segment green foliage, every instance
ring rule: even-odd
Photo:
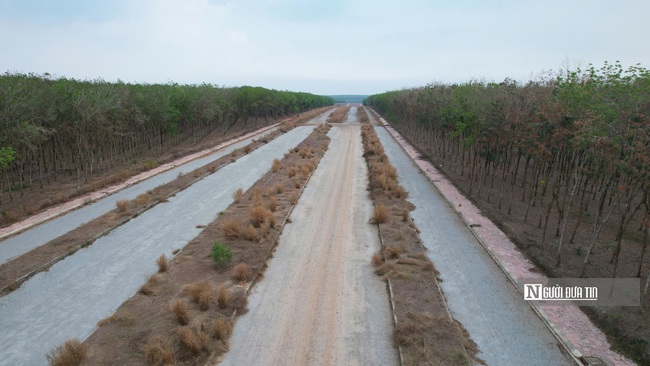
[[[0,147],[0,167],[4,169],[5,168],[12,162],[15,160],[15,151],[10,147]]]
[[[228,263],[232,260],[232,252],[229,247],[225,245],[218,242],[215,242],[213,246],[211,251],[211,255],[214,261],[217,266],[221,266]]]

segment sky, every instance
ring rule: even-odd
[[[223,86],[253,85],[280,90],[301,91],[324,95],[343,94],[373,94],[436,82],[457,83],[473,80],[502,81],[507,77],[524,82],[548,72],[592,64],[598,67],[618,59],[625,67],[638,64],[650,69],[650,21],[650,1],[640,0],[351,0],[0,0],[0,72],[43,73],[70,78],[147,83],[213,84]]]

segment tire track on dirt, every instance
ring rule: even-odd
[[[367,195],[367,168],[363,162],[359,125],[336,125],[330,132],[331,144],[292,214],[293,223],[286,225],[275,253],[263,280],[254,288],[249,298],[249,313],[238,319],[231,342],[231,350],[223,359],[223,365],[251,364],[338,364],[353,365],[358,364],[397,365],[397,353],[392,346],[391,337],[393,329],[386,286],[374,274],[369,259],[379,246],[376,228],[368,223],[372,207]]]

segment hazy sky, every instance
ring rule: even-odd
[[[84,79],[102,78],[109,81],[148,82],[209,83],[228,86],[255,85],[281,90],[304,91],[319,94],[371,94],[405,87],[420,86],[434,81],[459,82],[480,78],[501,82],[506,76],[523,81],[545,70],[559,70],[566,62],[601,65],[605,61],[619,60],[626,66],[638,63],[650,69],[650,0],[512,0],[238,0],[0,0],[0,71],[35,72]]]

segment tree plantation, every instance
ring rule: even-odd
[[[132,164],[139,158],[158,156],[183,142],[196,143],[209,134],[228,135],[269,124],[281,117],[334,103],[330,98],[304,93],[270,90],[259,87],[218,87],[213,85],[143,84],[111,83],[100,80],[85,81],[32,74],[27,75],[7,73],[0,77],[0,163],[1,175],[0,203],[13,200],[30,188],[47,186],[62,176],[74,176],[78,188],[91,177],[112,168]],[[146,168],[156,167],[158,163],[155,159],[148,158],[143,162]]]
[[[515,205],[522,208],[516,215],[539,230],[539,241],[523,244],[553,257],[546,267],[560,267],[568,252],[564,246],[571,245],[571,252],[580,257],[580,264],[573,263],[563,274],[577,276],[639,276],[650,271],[648,264],[648,233],[650,223],[650,71],[637,66],[624,70],[620,63],[606,64],[600,69],[591,66],[586,70],[571,71],[554,78],[548,77],[522,84],[507,79],[500,84],[476,82],[452,85],[432,84],[425,87],[391,92],[369,97],[365,102],[384,115],[401,132],[415,143],[450,175],[457,174],[467,182],[466,193],[493,206],[496,211],[512,216]],[[594,252],[608,254],[609,265],[589,268]],[[629,268],[621,275],[621,254],[627,250],[626,264]],[[607,237],[603,237],[603,228],[608,228]]]

